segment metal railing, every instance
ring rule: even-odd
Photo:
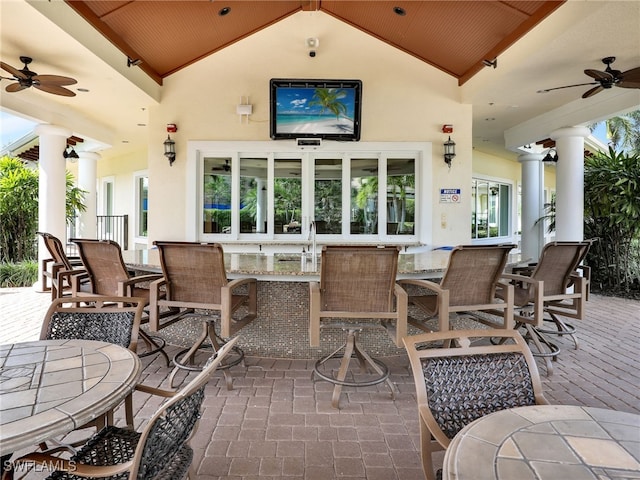
[[[107,239],[116,241],[123,250],[128,250],[128,215],[99,215],[96,217],[97,221],[97,239]]]

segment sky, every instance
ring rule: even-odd
[[[38,123],[11,114],[0,110],[0,149],[19,139],[25,135],[31,132]]]

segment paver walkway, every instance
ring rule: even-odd
[[[396,480],[424,479],[419,454],[419,435],[413,381],[405,357],[387,359],[391,367],[391,378],[400,391],[392,401],[384,385],[357,389],[345,387],[339,411],[330,408],[332,385],[309,379],[314,360],[265,359],[252,357],[246,359],[246,369],[239,366],[233,367],[234,389],[227,392],[221,374],[209,382],[199,429],[192,443],[196,451],[194,463],[198,474],[195,480],[305,479]],[[630,300],[592,295],[587,305],[587,319],[578,323],[580,348],[574,351],[570,338],[558,339],[562,351],[551,377],[545,376],[544,366],[539,364],[544,392],[550,403],[603,407],[640,414],[640,302]],[[40,323],[49,302],[49,296],[26,289],[0,289],[1,343],[34,339],[39,336]],[[145,358],[143,382],[155,386],[162,385],[170,371],[160,359]],[[134,397],[137,421],[143,423],[154,411],[160,400],[138,393]],[[169,347],[170,354],[178,347]]]

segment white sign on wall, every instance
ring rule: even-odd
[[[444,188],[440,190],[440,203],[460,203],[461,199],[461,189],[451,188]]]

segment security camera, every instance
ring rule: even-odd
[[[312,58],[316,56],[316,51],[312,50],[309,52],[309,56]]]

